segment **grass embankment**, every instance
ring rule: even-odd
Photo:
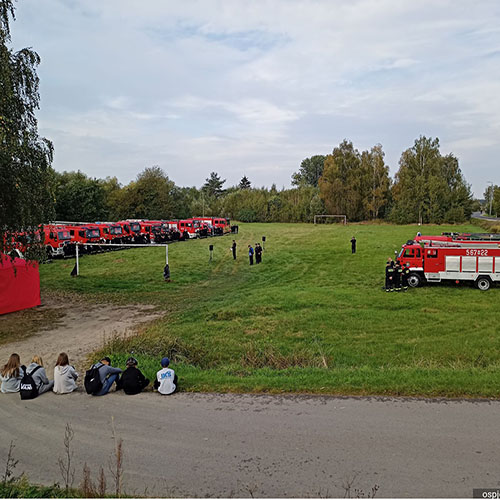
[[[164,249],[137,249],[87,257],[81,260],[81,278],[68,277],[74,262],[57,262],[41,268],[43,289],[74,291],[100,300],[141,301],[157,304],[169,311],[166,317],[150,326],[139,336],[126,340],[114,340],[108,349],[117,365],[122,365],[132,350],[149,378],[153,378],[161,356],[168,355],[173,359],[184,391],[253,391],[445,396],[497,397],[500,392],[500,288],[483,293],[469,286],[435,285],[411,290],[406,293],[386,293],[383,289],[385,260],[419,229],[415,226],[367,225],[241,224],[238,245],[238,260],[234,262],[230,253],[231,237],[177,243],[169,248],[173,283],[163,283]],[[249,267],[246,246],[260,240],[264,234],[267,238],[262,265]],[[478,227],[466,226],[427,226],[422,230],[429,234],[438,234],[444,230],[478,231]],[[358,252],[352,256],[349,241],[354,233],[358,241]],[[214,261],[209,263],[209,243],[215,244]]]

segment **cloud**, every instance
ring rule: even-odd
[[[327,1],[291,0],[256,1],[192,0],[181,2],[148,1],[140,6],[130,0],[44,0],[17,3],[17,19],[12,30],[15,47],[32,46],[42,55],[40,132],[55,141],[57,169],[92,169],[100,175],[116,175],[126,183],[151,162],[161,165],[179,184],[200,185],[212,169],[235,184],[245,172],[254,172],[253,183],[286,185],[304,157],[327,153],[346,136],[361,150],[382,142],[393,175],[400,155],[421,134],[438,136],[443,147],[459,152],[462,169],[477,193],[483,191],[485,172],[492,172],[500,149],[495,143],[500,131],[500,65],[496,62],[500,51],[500,14],[497,2],[490,0],[473,3],[463,0],[404,2],[396,0]],[[473,160],[483,146],[489,152],[478,162]]]

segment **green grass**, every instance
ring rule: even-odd
[[[233,261],[230,252],[231,237],[177,243],[169,247],[172,283],[162,282],[165,249],[136,249],[81,258],[81,278],[69,278],[74,261],[58,262],[41,267],[43,289],[80,293],[94,300],[153,303],[168,311],[165,318],[152,324],[143,335],[126,340],[113,340],[107,351],[120,366],[132,350],[151,379],[163,354],[173,358],[183,389],[192,391],[299,392],[342,394],[385,394],[442,396],[498,397],[500,390],[500,287],[483,293],[470,286],[431,285],[403,293],[387,293],[382,290],[385,262],[405,242],[416,234],[418,226],[366,225],[240,224],[237,262]],[[260,240],[264,234],[267,238],[262,265],[248,266],[246,246]],[[421,232],[435,235],[448,230],[478,231],[477,226],[426,226]],[[358,252],[352,256],[349,241],[354,233],[358,242]],[[214,261],[209,263],[209,243],[215,244]]]

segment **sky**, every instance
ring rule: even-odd
[[[500,1],[490,0],[478,2],[455,0],[228,0],[19,0],[16,4],[16,20],[11,25],[13,49],[32,46],[43,59],[39,68],[41,104],[38,114],[40,134],[52,140],[55,148],[54,168],[59,171],[81,170],[91,177],[115,176],[125,185],[147,167],[158,165],[180,186],[201,186],[213,170],[226,180],[225,187],[237,184],[245,174],[255,186],[290,186],[291,177],[303,159],[318,154],[328,154],[346,137],[360,152],[382,143],[392,177],[397,172],[400,155],[421,135],[440,138],[441,153],[457,155],[463,173],[477,197],[481,197],[489,181],[500,185]]]

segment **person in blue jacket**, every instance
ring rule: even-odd
[[[252,246],[250,245],[248,245],[249,253],[249,257],[250,265],[253,265],[254,250]]]

